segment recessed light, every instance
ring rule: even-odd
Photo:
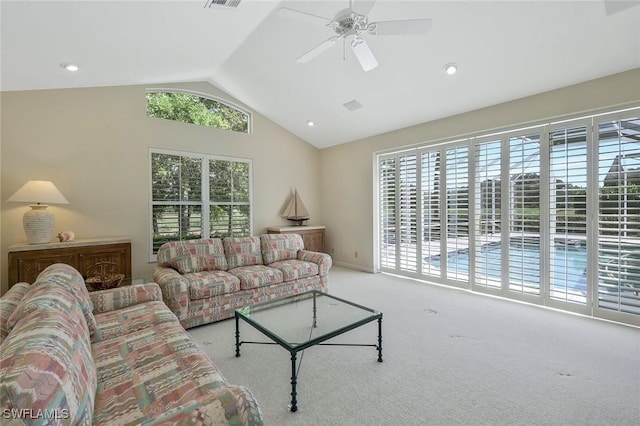
[[[456,73],[458,69],[458,65],[453,63],[447,63],[444,68],[446,73],[449,75],[452,75]]]
[[[310,127],[312,127],[316,124],[312,121],[307,121],[307,125]]]
[[[79,66],[77,64],[69,63],[64,63],[60,66],[69,71],[70,71],[74,72],[79,70]]]

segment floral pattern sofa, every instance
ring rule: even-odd
[[[162,301],[160,289],[156,284],[143,284],[89,293],[79,272],[69,265],[55,264],[44,270],[33,285],[18,282],[0,300],[0,424],[116,425],[133,424],[262,425],[261,410],[246,387],[229,385],[213,363],[194,341]]]
[[[184,327],[188,328],[233,317],[235,309],[250,304],[272,300],[312,290],[328,291],[328,273],[333,261],[328,254],[305,250],[301,235],[293,234],[265,234],[258,236],[219,239],[215,238],[165,243],[159,249],[157,256],[157,265],[154,271],[154,281],[160,286],[165,303],[176,315]]]

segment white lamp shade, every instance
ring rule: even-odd
[[[48,181],[34,180],[30,180],[6,201],[13,202],[21,202],[43,204],[68,204],[67,200],[59,190],[55,186],[52,182]]]
[[[36,203],[23,215],[23,225],[29,244],[45,244],[50,242],[55,224],[55,216],[47,210],[47,204],[68,204],[68,202],[59,190],[50,181],[30,180],[6,201],[17,202]]]

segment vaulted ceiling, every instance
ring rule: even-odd
[[[340,42],[306,64],[296,63],[297,58],[336,33],[313,15],[332,19],[338,11],[349,7],[349,1],[289,1],[241,0],[236,8],[211,6],[208,1],[1,1],[0,6],[1,32],[1,91],[166,83],[186,81],[208,81],[313,145],[322,148],[640,67],[640,1],[620,2],[613,0],[570,1],[426,1],[382,0],[355,0],[354,7],[370,8],[369,22],[426,18],[432,18],[431,30],[424,34],[384,36],[367,34],[363,35],[380,66],[365,73],[348,45]],[[63,63],[77,63],[81,69],[73,74],[59,66]],[[443,71],[447,63],[458,63],[459,71],[451,76]],[[342,105],[355,99],[363,107],[352,111]],[[285,13],[282,8],[294,9],[307,14]]]

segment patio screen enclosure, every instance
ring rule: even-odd
[[[640,107],[619,112],[597,115],[497,134],[474,137],[377,155],[377,269],[394,273],[633,324],[640,324]]]

